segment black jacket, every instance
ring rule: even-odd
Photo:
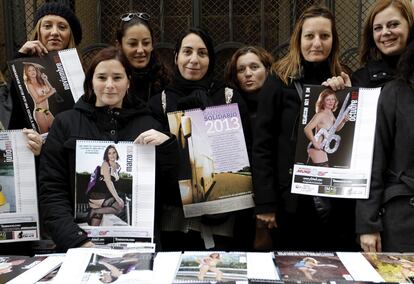
[[[87,241],[87,237],[84,231],[80,229],[74,220],[75,158],[76,139],[91,140],[122,141],[132,141],[141,133],[150,129],[161,129],[160,124],[151,116],[146,108],[126,109],[117,109],[111,110],[105,107],[99,108],[87,103],[81,98],[75,105],[73,109],[57,115],[50,130],[45,144],[42,150],[40,166],[40,197],[39,201],[40,205],[41,220],[60,250],[64,251],[81,245]],[[168,176],[168,168],[176,168],[176,140],[172,138],[163,144],[157,147],[157,181],[172,178]],[[156,187],[163,187],[159,183]]]
[[[270,74],[265,82],[259,94],[259,102],[254,133],[255,135],[253,143],[253,161],[252,165],[253,173],[253,182],[255,194],[256,213],[258,214],[275,212],[282,208],[288,212],[295,212],[297,205],[297,195],[290,194],[290,189],[292,176],[291,173],[293,168],[297,136],[297,125],[300,113],[301,100],[297,91],[293,83],[287,85],[276,75]],[[328,63],[315,64],[303,62],[302,76],[298,80],[302,85],[307,84],[319,85],[331,76]]]
[[[255,193],[256,214],[276,212],[276,208],[284,204],[285,209],[289,211],[294,211],[296,206],[296,201],[289,197],[291,177],[290,171],[293,166],[295,153],[296,141],[296,123],[299,115],[301,102],[300,98],[293,84],[285,85],[279,78],[274,75],[270,75],[265,82],[259,95],[258,117],[256,117],[255,134],[253,148],[253,182]]]
[[[386,83],[394,78],[396,64],[398,60],[397,58],[388,58],[388,60],[370,61],[363,67],[354,72],[351,77],[352,85],[356,87],[364,87],[368,88],[383,87]]]
[[[412,124],[414,120],[414,91],[408,85],[395,80],[385,85],[381,93],[378,103],[374,151],[371,178],[370,195],[368,200],[357,200],[357,214],[356,227],[357,233],[362,234],[381,232],[383,229],[382,219],[380,215],[380,209],[388,202],[397,197],[406,196],[414,196],[414,134]],[[402,214],[405,210],[411,211],[406,215],[401,214],[402,219],[394,220],[393,226],[399,227],[411,215],[413,210],[408,207],[399,208]],[[412,223],[408,225],[407,230],[414,232]],[[406,180],[412,180],[411,184]],[[413,243],[411,238],[410,242]]]

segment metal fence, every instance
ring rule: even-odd
[[[317,3],[325,4],[335,13],[341,44],[341,52],[343,61],[352,69],[357,68],[357,50],[360,40],[360,33],[366,12],[374,0],[346,0],[336,1],[298,0],[294,1],[282,0],[169,0],[66,0],[62,1],[72,7],[81,21],[84,34],[80,49],[84,61],[86,65],[92,56],[105,45],[114,43],[114,32],[119,20],[119,15],[131,11],[142,11],[151,15],[151,24],[154,30],[156,49],[162,59],[169,64],[173,63],[172,51],[175,41],[182,32],[192,25],[198,25],[207,29],[213,38],[217,55],[216,76],[222,76],[224,67],[231,54],[239,47],[245,44],[263,46],[278,58],[286,52],[289,40],[295,21],[302,11],[310,5]],[[0,25],[5,28],[0,32],[0,64],[1,70],[7,69],[6,60],[10,59],[27,38],[33,26],[33,15],[37,8],[46,1],[34,0],[0,0],[0,11],[3,15],[0,20]]]

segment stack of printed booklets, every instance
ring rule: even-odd
[[[169,283],[313,283],[352,283],[361,282],[414,283],[414,253],[368,253],[346,252],[291,252],[283,251],[263,253],[241,252],[204,251],[192,252],[165,252],[153,253],[151,249],[143,247],[124,247],[117,248],[86,248],[70,249],[66,255],[55,255],[30,257],[12,256],[4,256],[0,258],[0,283],[152,283],[156,284]]]

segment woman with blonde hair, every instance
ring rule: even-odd
[[[278,249],[313,250],[352,250],[356,248],[353,224],[354,220],[353,210],[348,208],[347,201],[292,194],[290,192],[292,178],[291,174],[294,162],[297,131],[296,127],[302,101],[302,89],[304,84],[323,85],[338,90],[350,85],[349,76],[344,72],[339,60],[339,41],[334,16],[330,10],[323,6],[315,5],[306,9],[296,23],[290,42],[289,53],[272,65],[272,73],[265,83],[259,95],[259,103],[255,128],[255,138],[253,142],[253,181],[255,194],[256,218],[266,223],[268,228],[278,228],[274,232],[274,243]],[[350,215],[343,213],[349,211]]]
[[[26,41],[17,53],[16,58],[20,58],[38,56],[42,56],[51,51],[59,51],[64,49],[76,47],[82,41],[82,29],[79,20],[70,8],[62,3],[54,2],[48,2],[39,7],[34,16],[34,28],[30,40]],[[13,105],[10,121],[9,128],[12,129],[31,128],[31,125],[25,119],[25,114],[18,97],[18,91],[13,84],[10,91],[12,97]]]
[[[42,73],[40,69],[42,66],[34,63],[26,62],[23,69],[24,74],[23,76],[26,87],[27,90],[33,100],[34,104],[33,116],[39,129],[40,133],[46,133],[51,126],[54,118],[53,114],[50,112],[48,100],[50,96],[54,95],[56,93],[56,89],[52,87],[48,79],[46,74]]]
[[[401,55],[406,48],[409,31],[410,26],[414,23],[414,14],[413,5],[410,0],[377,0],[368,13],[363,30],[360,51],[359,50],[361,68],[352,74],[352,85],[359,87],[383,87],[385,83],[393,79],[395,74],[398,61]]]
[[[304,132],[309,141],[308,152],[312,165],[316,166],[329,167],[328,155],[323,146],[323,141],[329,137],[323,136],[327,134],[318,135],[319,131],[324,130],[327,132],[333,127],[336,122],[337,118],[335,118],[334,113],[337,109],[338,105],[338,100],[335,92],[331,89],[327,88],[320,93],[317,101],[315,104],[315,114],[305,127]],[[344,115],[338,123],[334,133],[341,130],[348,119],[347,115]]]

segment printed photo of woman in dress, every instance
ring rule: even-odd
[[[308,162],[315,166],[329,167],[329,163],[328,154],[334,153],[338,149],[341,139],[341,137],[335,133],[340,131],[348,120],[347,110],[343,111],[338,115],[337,119],[334,114],[338,106],[338,99],[335,92],[331,89],[326,89],[321,92],[315,105],[315,114],[310,121],[304,128],[304,132],[306,136],[310,141],[307,150],[309,159]],[[340,121],[336,122],[338,118]]]
[[[87,197],[90,209],[87,216],[87,221],[90,226],[100,226],[103,218],[103,214],[118,214],[122,212],[124,208],[124,200],[119,195],[117,189],[117,184],[120,178],[119,174],[122,167],[118,163],[119,155],[114,145],[109,145],[105,150],[102,164],[95,173],[95,185],[87,190]]]
[[[44,67],[38,63],[25,62],[24,65],[23,77],[26,87],[27,91],[30,95],[33,101],[34,105],[33,116],[35,120],[41,134],[48,132],[51,126],[54,119],[54,115],[50,112],[48,98],[56,93],[56,89],[51,85],[46,74],[42,73],[41,71]]]

